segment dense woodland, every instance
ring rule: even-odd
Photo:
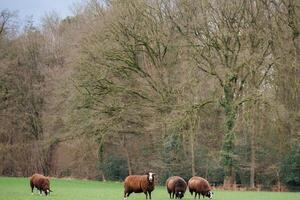
[[[1,9],[0,18],[0,176],[28,176],[35,172],[57,177],[70,177],[103,180],[121,180],[129,174],[138,174],[150,169],[156,172],[159,183],[163,183],[170,175],[179,175],[185,178],[197,175],[207,178],[212,184],[227,187],[243,187],[281,190],[285,188],[294,189],[300,186],[300,0],[147,0],[110,0],[104,1],[90,0],[72,7],[74,15],[62,20],[56,12],[45,14],[40,25],[36,25],[29,19],[25,25],[19,26],[17,12]]]

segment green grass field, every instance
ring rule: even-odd
[[[33,196],[31,193],[28,178],[16,178],[0,177],[0,200],[38,200],[48,198],[46,199],[59,200],[123,200],[123,187],[122,183],[93,181],[73,180],[51,179],[51,188],[54,192],[49,197],[40,196],[36,189]],[[268,192],[242,192],[220,191],[214,191],[214,199],[217,200],[300,200],[300,193],[286,192],[282,193]],[[152,195],[152,200],[168,200],[169,198],[167,193],[164,187],[157,186]],[[145,194],[133,194],[127,199],[138,200],[145,200]],[[189,193],[187,193],[183,199],[193,199]]]

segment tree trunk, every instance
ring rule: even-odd
[[[277,191],[280,192],[281,190],[281,184],[279,170],[276,170],[277,186]]]
[[[234,104],[234,89],[233,84],[234,86],[235,78],[233,77],[226,77],[228,78],[227,82],[224,86],[223,88],[224,92],[224,97],[221,103],[225,113],[225,126],[224,141],[222,149],[222,157],[225,175],[224,180],[224,187],[232,187],[235,183],[235,179],[234,158],[235,138],[234,127],[236,120],[236,107]]]
[[[127,164],[128,170],[128,174],[131,175],[132,175],[132,170],[130,158],[130,155],[127,148],[126,143],[126,137],[127,136],[123,135],[123,139],[122,144],[123,142],[123,148],[125,153]]]
[[[191,164],[192,172],[192,176],[195,176],[196,175],[195,164],[195,159],[194,144],[194,132],[192,128],[192,131],[190,133],[190,139],[191,155]]]
[[[258,124],[259,120],[257,120],[258,116],[257,117],[258,107],[258,103],[256,102],[255,101],[252,110],[252,122],[251,139],[251,153],[250,170],[250,188],[255,188],[255,176],[256,158],[256,134],[258,130],[259,125]]]
[[[209,179],[208,178],[209,164],[209,161],[207,160],[205,172],[205,179]]]
[[[256,158],[255,141],[255,135],[253,132],[251,135],[251,155],[250,172],[250,188],[255,188],[255,171],[256,163],[255,158]]]
[[[127,148],[125,146],[124,151],[125,149],[126,158],[128,169],[128,174],[131,175],[132,175],[132,171],[130,159],[129,153]]]
[[[98,160],[99,164],[99,168],[101,171],[102,181],[106,181],[106,179],[105,175],[103,171],[103,167],[102,167],[104,159],[104,149],[103,136],[100,136],[102,137],[98,140],[100,141],[99,143],[98,156],[99,162]]]

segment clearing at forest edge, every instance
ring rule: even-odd
[[[123,200],[123,184],[119,182],[103,182],[97,181],[75,180],[57,179],[51,178],[51,187],[54,192],[49,197],[48,195],[47,199],[58,200]],[[46,199],[44,195],[40,196],[36,189],[32,196],[28,178],[20,178],[0,177],[0,200],[29,200]],[[214,200],[300,200],[300,193],[298,192],[243,192],[224,191],[214,190]],[[156,186],[155,190],[153,191],[152,198],[154,200],[169,200],[168,194],[164,186]],[[145,195],[143,194],[131,194],[128,200],[145,200]],[[183,199],[194,199],[187,190]]]

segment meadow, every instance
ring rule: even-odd
[[[34,191],[34,195],[31,194],[28,178],[0,177],[0,200],[41,200],[46,198],[53,200],[123,200],[123,187],[122,183],[116,182],[105,182],[81,180],[51,179],[51,188],[54,192],[49,197],[40,196],[37,190]],[[214,199],[217,200],[300,200],[300,192],[284,192],[280,193],[274,192],[244,192],[222,191],[214,191]],[[152,200],[165,200],[169,199],[167,192],[163,186],[156,186],[156,188],[152,195]],[[131,194],[128,200],[145,200],[145,195],[143,194]],[[193,197],[187,192],[183,199],[193,199]]]

